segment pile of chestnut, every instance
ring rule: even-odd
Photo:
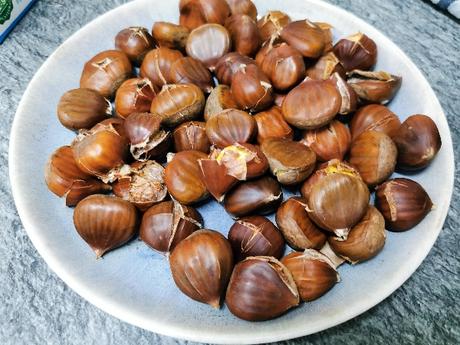
[[[412,115],[403,122],[385,105],[392,100],[401,85],[401,77],[382,71],[372,71],[377,59],[377,47],[374,41],[361,32],[333,43],[332,25],[305,20],[293,20],[281,11],[270,11],[258,20],[256,6],[249,0],[180,0],[180,24],[155,22],[151,33],[143,27],[130,27],[119,32],[115,40],[116,50],[103,51],[89,60],[83,68],[79,88],[65,92],[58,105],[58,118],[65,127],[78,133],[70,145],[61,147],[52,154],[46,166],[46,183],[52,192],[65,199],[67,206],[74,206],[74,224],[79,234],[99,256],[124,244],[139,232],[141,240],[155,250],[167,255],[174,280],[180,290],[193,299],[219,308],[222,298],[232,313],[245,320],[265,320],[279,316],[302,301],[312,301],[327,292],[339,279],[336,267],[345,261],[356,264],[374,257],[385,246],[385,230],[406,231],[420,222],[432,208],[432,201],[422,186],[408,178],[390,178],[394,171],[418,171],[428,166],[442,146],[436,123],[427,115]],[[201,215],[193,206],[215,198],[235,220],[226,239],[220,232],[204,229]],[[301,194],[283,201],[282,185]],[[263,216],[276,211],[276,225]],[[286,243],[295,251],[283,257]],[[375,206],[370,205],[370,196],[375,190]]]

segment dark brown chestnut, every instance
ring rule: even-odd
[[[115,47],[119,50],[123,51],[128,57],[134,65],[140,66],[145,56],[150,50],[154,48],[156,43],[155,41],[146,28],[142,27],[130,27],[120,31],[115,38]]]
[[[237,107],[236,103],[231,92],[230,87],[226,85],[220,84],[215,87],[211,92],[206,101],[204,112],[204,118],[206,122],[213,116],[227,109],[236,109]]]
[[[261,37],[263,42],[267,41],[273,37],[277,37],[280,33],[283,28],[284,27],[291,22],[290,17],[286,14],[280,11],[268,11],[262,18],[258,20],[258,25]]]
[[[333,49],[335,54],[341,62],[347,72],[358,69],[363,70],[369,70],[374,66],[377,60],[377,46],[374,41],[364,34],[362,33],[356,33],[346,38],[342,39],[336,43]]]
[[[190,31],[186,27],[172,23],[159,21],[161,22],[155,22],[152,28],[152,35],[155,40],[160,47],[164,47],[178,50],[185,51],[186,42]]]
[[[397,167],[403,170],[419,170],[428,166],[433,160],[440,149],[442,144],[441,138],[437,127],[434,121],[429,116],[417,114],[409,117],[405,120],[396,132],[393,139],[398,149],[398,158]]]
[[[256,64],[255,60],[248,57],[240,54],[236,52],[231,52],[221,57],[218,61],[216,65],[215,72],[216,77],[220,84],[224,84],[230,86],[232,82],[233,75],[242,68],[243,64],[246,66],[252,64]]]
[[[350,128],[352,137],[352,140],[356,139],[359,135],[365,131],[369,131],[369,130],[382,132],[393,138],[401,124],[401,123],[398,117],[389,109],[382,105],[372,104],[360,108],[354,115],[350,124]]]
[[[149,110],[153,99],[159,90],[152,83],[148,78],[133,78],[125,81],[116,92],[115,103],[115,107],[117,115],[123,118],[128,117],[131,113],[148,112]]]
[[[183,240],[194,232],[202,227],[203,220],[200,214],[193,207],[182,205],[175,201],[165,201],[151,207],[144,213],[140,227],[140,239],[150,247],[162,253],[169,253]]]
[[[325,35],[322,29],[314,23],[306,19],[302,20],[294,21],[288,24],[281,30],[280,34],[281,38],[291,46],[299,51],[305,58],[319,58],[324,52],[326,41]]]
[[[225,26],[229,33],[231,38],[233,49],[234,50],[242,55],[250,56],[254,56],[260,48],[262,42],[260,37],[259,30],[256,23],[250,16],[242,14],[236,14],[229,17],[225,22]]]
[[[401,87],[402,81],[401,77],[382,71],[374,72],[368,71],[354,70],[349,73],[347,82],[355,91],[362,103],[380,103],[385,104],[391,101]]]
[[[230,14],[230,8],[225,0],[180,0],[179,7],[180,17],[179,19],[180,25],[184,26],[190,30],[192,30],[207,23],[217,23],[223,25],[226,19]]]
[[[230,8],[230,11],[231,15],[245,14],[252,18],[253,20],[257,20],[257,9],[253,2],[250,0],[226,0]]]
[[[267,110],[256,114],[253,118],[256,120],[257,128],[257,143],[262,144],[267,138],[293,139],[294,131],[284,119],[281,108],[277,106],[273,106]]]
[[[288,269],[280,262],[276,258],[265,256],[257,256],[255,257],[249,257],[236,265],[232,274],[230,280],[227,290],[225,302],[231,313],[242,319],[250,321],[259,321],[271,319],[279,316],[299,304],[299,294],[296,285],[292,276]]]
[[[190,57],[185,57],[177,60],[172,64],[170,72],[170,77],[173,83],[178,84],[194,84],[199,87],[202,91],[206,93],[210,93],[214,85],[211,74],[207,68],[199,61]]]
[[[172,78],[171,80],[170,73],[172,64],[177,60],[183,57],[182,53],[180,51],[163,47],[158,48],[154,49],[147,53],[140,68],[140,75],[141,77],[150,79],[154,85],[158,87],[162,87],[164,85],[172,83]]]
[[[101,257],[107,252],[124,244],[134,236],[137,230],[138,220],[138,216],[136,208],[129,202],[119,198],[115,197],[96,194],[87,197],[78,203],[74,212],[73,219],[75,227],[78,233],[82,238],[92,249],[96,254],[97,258]]]
[[[173,134],[174,147],[176,152],[192,150],[201,151],[208,154],[211,145],[208,138],[206,134],[205,122],[192,121],[190,122],[186,122],[174,129]]]
[[[342,78],[346,78],[346,73],[344,69],[339,60],[333,52],[329,52],[321,57],[319,59],[313,66],[309,67],[306,71],[307,76],[312,79],[319,80],[326,80],[330,78],[334,73],[338,73]]]
[[[405,178],[396,178],[385,182],[376,189],[375,205],[382,214],[385,219],[386,228],[389,230],[399,232],[408,230],[412,228],[422,221],[425,217],[433,208],[433,204],[429,196],[422,186],[415,181]]]

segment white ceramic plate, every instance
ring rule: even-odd
[[[56,148],[71,141],[73,134],[63,128],[57,120],[55,108],[61,95],[67,90],[77,87],[83,63],[101,50],[112,49],[115,34],[122,28],[132,25],[140,25],[150,28],[154,21],[164,20],[178,22],[178,1],[137,0],[111,11],[95,20],[70,37],[43,65],[30,83],[18,108],[11,133],[10,154],[10,174],[14,198],[26,231],[39,252],[52,269],[73,289],[83,297],[101,309],[127,322],[158,333],[195,341],[219,343],[256,343],[276,341],[305,335],[320,331],[348,320],[364,312],[384,299],[404,283],[422,262],[438,236],[448,210],[453,184],[453,150],[448,124],[438,101],[428,83],[417,68],[402,51],[379,31],[346,11],[320,1],[311,0],[255,1],[261,15],[270,9],[281,9],[296,19],[308,18],[317,21],[327,21],[334,25],[336,38],[359,31],[366,33],[377,42],[379,49],[378,69],[384,69],[403,76],[403,86],[390,108],[403,119],[414,113],[428,114],[437,122],[444,145],[435,161],[428,169],[412,177],[424,186],[437,206],[419,226],[406,233],[389,233],[385,248],[374,260],[353,267],[345,265],[339,269],[342,279],[327,295],[312,303],[304,304],[281,317],[272,321],[253,323],[240,320],[232,316],[227,309],[217,310],[191,300],[179,292],[172,280],[166,259],[150,250],[139,240],[106,255],[102,260],[95,260],[95,255],[76,233],[72,223],[72,209],[65,208],[62,201],[48,191],[43,180],[43,168],[48,157]],[[208,203],[200,208],[208,228],[219,230],[226,234],[232,221],[216,203]]]

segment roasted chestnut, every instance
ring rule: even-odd
[[[276,213],[276,222],[289,246],[297,250],[301,250],[310,248],[321,249],[326,241],[326,236],[309,218],[307,210],[307,202],[305,199],[298,197],[291,197],[280,205]]]
[[[132,75],[132,65],[127,55],[123,52],[115,50],[107,50],[98,54],[85,63],[80,80],[80,88],[87,88],[96,90],[101,96],[112,99],[116,91],[121,84]]]
[[[205,121],[207,121],[213,116],[221,112],[226,109],[236,109],[237,107],[236,103],[231,92],[230,87],[226,85],[220,84],[215,87],[211,92],[206,101],[204,112]]]
[[[363,104],[364,103],[381,103],[385,104],[391,101],[401,86],[402,78],[398,76],[390,74],[384,71],[374,72],[357,70],[353,70],[349,75],[348,83],[354,90]]]
[[[398,149],[398,158],[397,167],[404,170],[419,170],[428,166],[432,161],[441,148],[442,142],[438,129],[434,121],[429,117],[425,115],[412,115],[406,119],[395,133],[393,139]]]
[[[386,182],[376,188],[375,206],[382,214],[385,219],[385,225],[388,230],[399,232],[408,230],[412,228],[422,221],[428,213],[432,210],[433,204],[429,196],[422,186],[415,181],[405,178],[395,178]]]
[[[290,17],[286,14],[280,11],[268,11],[262,18],[258,20],[258,25],[260,34],[263,42],[269,40],[270,38],[279,36],[281,31],[287,24],[291,22]]]
[[[286,121],[285,121],[280,107],[274,106],[269,109],[265,111],[258,113],[254,116],[257,126],[257,143],[262,144],[264,140],[270,138],[293,139],[293,130]]]
[[[340,279],[339,275],[330,259],[326,256],[318,251],[313,249],[307,249],[303,252],[293,252],[286,256],[281,261],[291,273],[298,289],[301,300],[307,302],[312,301],[322,296],[334,286]]]
[[[340,115],[347,115],[355,111],[357,107],[358,102],[358,98],[355,92],[351,86],[341,77],[337,72],[332,75],[331,80],[335,85],[341,97],[341,104],[339,112]]]
[[[149,51],[155,47],[155,41],[146,28],[142,27],[130,27],[125,29],[124,29],[117,34],[115,40],[115,47],[120,50],[124,52],[132,62],[134,65],[140,66],[145,56]]]
[[[245,14],[252,18],[253,20],[257,20],[257,9],[253,2],[250,0],[226,0],[230,8],[230,11],[231,15]]]
[[[237,220],[232,226],[229,231],[228,238],[232,246],[235,260],[239,261],[251,256],[271,256],[279,259],[283,255],[285,248],[284,238],[274,224],[264,217],[260,216],[249,216]]]
[[[377,255],[382,249],[385,243],[386,236],[385,233],[385,221],[381,213],[375,208],[375,207],[370,206],[367,212],[361,221],[351,229],[346,240],[334,237],[329,237],[328,240],[330,246],[334,252],[353,264],[355,264],[369,259]]]
[[[258,27],[256,22],[250,16],[243,14],[236,14],[229,17],[225,22],[225,26],[229,33],[231,38],[232,44],[234,50],[242,55],[250,56],[254,56],[259,49],[261,44],[261,40]]]
[[[70,130],[89,129],[112,114],[112,108],[111,103],[97,92],[91,89],[72,89],[74,90],[67,91],[60,99],[57,109],[58,118],[62,125]]]
[[[73,219],[76,230],[81,237],[92,249],[96,254],[97,258],[101,257],[107,252],[124,244],[134,236],[137,230],[138,220],[137,209],[130,203],[122,199],[115,197],[96,194],[87,197],[78,203],[74,212]]]
[[[129,166],[129,172],[124,174],[113,185],[113,193],[119,197],[130,202],[142,211],[144,211],[151,206],[165,199],[168,191],[164,182],[164,169],[161,165],[154,161],[147,161],[143,162],[135,162]]]
[[[186,45],[186,51],[189,56],[200,61],[213,72],[219,59],[230,51],[231,45],[231,41],[230,34],[224,26],[217,24],[204,24],[193,30],[188,37]]]
[[[397,158],[397,150],[396,146],[390,137],[383,132],[371,131],[366,131],[357,137],[351,144],[349,162],[359,171],[360,175],[366,184],[371,187],[381,183],[389,178],[395,169]]]
[[[358,69],[363,70],[369,70],[374,66],[377,60],[377,46],[374,41],[364,34],[362,33],[356,33],[346,38],[342,39],[336,43],[333,49],[335,54],[341,62],[347,72]]]
[[[199,61],[190,57],[185,57],[177,60],[172,64],[170,72],[170,77],[173,83],[178,84],[194,84],[199,87],[203,92],[208,93],[212,90],[214,85],[211,74],[207,68]]]
[[[210,147],[210,143],[208,138],[206,134],[206,128],[204,122],[191,121],[192,122],[186,122],[177,127],[173,132],[173,136],[174,146],[176,152],[192,150],[201,151],[208,154]]]
[[[196,119],[201,115],[205,104],[205,96],[199,87],[193,84],[173,84],[169,85],[165,85],[159,94],[154,99],[151,104],[150,113],[157,114],[162,118],[162,124],[169,127],[174,127],[184,122]]]
[[[230,14],[230,8],[225,0],[180,0],[179,7],[180,16],[179,20],[181,25],[186,27],[190,30],[192,30],[207,23],[217,23],[223,25],[226,19]]]
[[[321,28],[309,20],[305,19],[305,20],[294,21],[288,24],[281,30],[280,34],[281,38],[291,46],[299,51],[305,58],[319,58],[323,53],[325,48],[326,40],[325,34]]]
[[[326,80],[330,78],[334,73],[338,73],[342,78],[346,78],[346,73],[344,69],[339,60],[333,52],[329,52],[321,57],[313,66],[309,67],[306,71],[307,76],[312,79],[319,80]]]
[[[401,124],[400,120],[393,112],[383,105],[372,104],[360,108],[354,115],[350,124],[350,128],[352,137],[352,140],[356,139],[359,135],[365,131],[369,131],[369,130],[382,132],[393,138]]]
[[[140,227],[140,239],[150,247],[162,253],[168,253],[174,249],[176,245],[194,232],[202,227],[203,220],[200,214],[192,207],[183,205],[175,201],[165,201],[151,207],[144,213]]]
[[[303,144],[288,139],[268,138],[262,142],[261,148],[268,160],[272,174],[276,177],[279,182],[284,185],[291,185],[299,183],[306,179],[312,172],[315,167],[316,159],[315,153]]]
[[[341,107],[341,96],[333,82],[328,80],[322,81],[307,79],[288,93],[283,103],[282,109],[285,120],[290,124],[301,129],[312,129],[319,128],[329,123],[337,114]]]
[[[133,78],[125,81],[116,92],[115,103],[115,107],[117,115],[123,118],[128,117],[131,113],[148,112],[150,109],[151,103],[158,90],[148,78]]]
[[[172,159],[167,165],[165,171],[165,182],[169,192],[175,200],[187,205],[204,200],[209,195],[201,176],[201,171],[198,162],[199,159],[205,159],[208,157],[205,153],[198,151],[181,151],[183,152],[176,153]]]
[[[164,85],[172,83],[172,80],[170,76],[171,67],[174,62],[179,59],[183,57],[182,53],[180,51],[163,47],[158,48],[154,49],[147,53],[140,68],[140,75],[141,77],[150,79],[155,86],[161,87]]]
[[[230,86],[232,82],[233,75],[243,67],[252,64],[257,64],[254,60],[246,56],[240,54],[236,52],[231,52],[221,57],[218,61],[216,65],[215,72],[216,77],[220,84],[224,84]]]
[[[208,304],[215,308],[219,308],[221,297],[225,292],[226,287],[233,269],[233,258],[231,246],[225,237],[221,234],[215,231],[209,230],[197,230],[176,245],[169,258],[171,272],[174,280],[178,288],[187,296],[197,301]]]
[[[351,137],[350,132],[347,126],[337,120],[334,120],[322,128],[304,131],[301,143],[309,147],[313,151],[314,151],[319,161],[328,161],[332,159],[337,159],[342,160],[349,149],[351,144]]]
[[[156,41],[160,47],[163,47],[185,51],[186,42],[190,31],[184,26],[171,23],[167,22],[163,22],[155,22],[152,29],[152,33],[153,37]]]
[[[259,321],[271,319],[281,315],[291,308],[299,305],[299,294],[296,285],[292,276],[288,269],[280,262],[275,258],[267,256],[256,256],[254,257],[249,257],[236,265],[231,276],[227,290],[225,302],[231,313],[242,319],[250,321]]]

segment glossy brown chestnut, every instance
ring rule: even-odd
[[[81,237],[92,249],[96,254],[97,258],[102,257],[106,252],[121,246],[131,239],[135,234],[137,230],[138,220],[137,209],[130,203],[122,199],[115,197],[96,194],[87,197],[78,203],[75,209],[73,217],[74,224],[77,231]]]
[[[144,213],[140,227],[140,239],[150,247],[162,253],[170,253],[176,246],[179,243],[195,231],[201,228],[203,221],[201,216],[193,207],[182,205],[175,201],[165,201],[151,207]]]
[[[208,154],[211,145],[208,138],[206,134],[205,122],[192,121],[190,122],[186,122],[174,129],[173,134],[174,147],[176,152],[192,150],[201,151]]]
[[[187,296],[197,301],[208,304],[215,308],[219,308],[221,298],[224,293],[232,272],[233,266],[233,258],[231,246],[225,237],[221,234],[215,231],[209,230],[197,230],[178,244],[172,252],[169,259],[172,276],[178,288]]]
[[[234,109],[228,109],[211,117],[206,123],[206,132],[209,139],[212,144],[220,148],[224,148],[235,143],[245,143],[250,141],[254,137],[256,130],[256,120],[246,112]]]
[[[245,14],[252,18],[253,20],[257,20],[257,9],[253,2],[250,0],[226,0],[230,8],[230,11],[231,15]]]
[[[228,239],[232,246],[235,260],[239,261],[251,256],[270,256],[279,259],[283,255],[285,248],[285,242],[283,237],[275,225],[271,221],[264,217],[260,216],[250,216],[248,217],[244,217],[236,221],[229,230]]]
[[[234,97],[235,101],[240,108],[252,112],[258,112],[268,108],[272,105],[274,100],[273,93],[273,88],[267,76],[260,70],[258,66],[250,64],[251,65],[241,65],[239,70],[233,75],[231,90]]]
[[[270,170],[280,183],[284,185],[292,185],[297,184],[305,180],[312,172],[315,167],[316,160],[316,156],[314,152],[303,144],[288,139],[270,138],[263,141],[261,148],[269,162]]]
[[[332,75],[331,80],[335,85],[337,90],[341,97],[341,104],[339,112],[340,115],[347,115],[353,112],[357,109],[358,100],[358,96],[350,85],[342,77],[337,72]]]
[[[172,159],[167,165],[165,171],[165,182],[169,192],[172,196],[175,199],[181,203],[187,205],[198,202],[203,200],[209,195],[205,185],[202,180],[200,167],[198,163],[198,159],[205,159],[208,157],[205,153],[198,151],[181,151],[183,152],[176,153]]]
[[[154,48],[156,43],[155,41],[146,28],[142,27],[130,27],[125,29],[124,29],[117,34],[115,40],[115,47],[119,50],[123,51],[128,57],[134,65],[140,66],[145,56],[150,50]]]
[[[363,70],[369,70],[374,66],[377,60],[377,47],[374,41],[364,34],[362,33],[356,33],[346,38],[342,39],[336,43],[333,49],[335,54],[341,62],[347,72],[358,69]]]
[[[179,19],[180,25],[184,26],[190,30],[192,30],[207,23],[217,23],[223,25],[226,19],[230,14],[230,8],[225,0],[180,0],[179,7],[180,17]]]
[[[227,193],[224,202],[224,206],[227,212],[231,214],[234,217],[240,217],[252,214],[268,214],[274,211],[282,200],[283,194],[280,186],[277,181],[270,177],[263,177],[258,179],[241,183]]]
[[[154,49],[147,53],[140,68],[140,75],[141,77],[150,79],[154,85],[158,87],[162,87],[164,85],[172,83],[172,80],[170,76],[170,72],[172,64],[177,60],[183,57],[182,53],[180,51],[163,47],[158,48]]]
[[[160,93],[154,98],[151,105],[150,112],[154,114],[158,114],[162,119],[162,124],[169,127],[174,127],[182,123],[198,118],[202,113],[205,103],[205,96],[199,87],[193,84],[173,84],[164,86]]]
[[[319,58],[323,53],[325,48],[326,40],[324,32],[319,26],[306,19],[304,20],[294,21],[288,24],[281,30],[280,34],[281,38],[291,46],[299,51],[305,58]]]
[[[210,93],[213,88],[214,84],[211,74],[207,68],[199,61],[190,57],[185,57],[177,60],[172,64],[170,73],[170,77],[173,83],[178,84],[194,84],[199,87],[202,91],[206,93]]]
[[[87,88],[96,90],[101,96],[112,99],[116,91],[121,84],[132,75],[132,65],[127,55],[123,52],[115,50],[107,50],[98,54],[85,63],[81,76],[80,83],[80,88]]]
[[[284,27],[291,22],[290,17],[286,14],[280,11],[269,11],[257,22],[262,40],[264,42],[270,39],[270,38],[279,36],[280,33],[283,28]]]
[[[350,128],[352,137],[352,140],[356,139],[359,135],[365,131],[375,131],[382,132],[393,138],[401,124],[400,120],[393,112],[383,105],[372,104],[360,108],[354,115],[350,124]]]
[[[366,184],[371,187],[381,183],[389,178],[395,169],[397,158],[397,147],[389,136],[382,132],[370,131],[366,131],[357,137],[351,144],[349,162],[359,171],[360,175]]]
[[[408,230],[412,228],[422,221],[425,217],[433,208],[433,204],[429,196],[422,186],[415,181],[405,178],[396,178],[387,181],[376,188],[376,192],[375,205],[382,214],[385,219],[386,228],[389,230],[399,232]]]
[[[230,34],[224,26],[217,24],[205,24],[193,30],[188,37],[186,45],[186,51],[189,56],[200,61],[208,68],[212,71],[214,70],[219,59],[230,51],[231,45],[231,41]]]
[[[283,264],[273,257],[263,256],[258,256],[254,257],[249,257],[236,265],[232,274],[230,280],[227,290],[225,302],[232,314],[242,319],[250,321],[259,321],[271,319],[279,316],[299,304],[299,294],[293,278],[290,272]]]
[[[185,51],[186,42],[190,31],[186,27],[172,23],[159,21],[161,22],[155,22],[152,28],[152,34],[157,43],[160,47],[164,47],[178,50]]]
[[[267,138],[293,139],[294,134],[293,130],[286,121],[285,121],[280,107],[274,106],[267,110],[256,114],[254,117],[256,121],[257,127],[257,142],[261,145]]]
[[[164,181],[164,169],[161,165],[154,161],[147,161],[143,162],[135,162],[129,166],[129,172],[120,177],[113,185],[113,193],[117,196],[134,204],[139,210],[144,211],[153,205],[164,200],[166,197],[168,192]]]
[[[380,103],[385,104],[391,101],[401,86],[402,82],[402,78],[383,71],[375,72],[356,70],[349,73],[347,82],[355,91],[362,103]]]
[[[204,112],[204,118],[206,122],[213,116],[227,109],[236,109],[237,107],[236,103],[231,92],[230,87],[226,85],[220,84],[215,87],[211,92],[206,101]]]
[[[70,130],[89,129],[112,114],[112,108],[111,103],[97,92],[91,89],[74,89],[66,92],[60,99],[57,109],[58,118],[62,125]]]
[[[346,78],[346,73],[344,69],[339,60],[333,52],[329,52],[321,57],[319,59],[313,66],[309,67],[306,71],[307,76],[312,79],[319,80],[326,80],[330,78],[334,73],[338,73],[342,78]]]
[[[340,281],[340,278],[333,264],[329,258],[321,253],[313,249],[307,249],[303,252],[293,252],[286,256],[281,261],[291,273],[294,280],[297,286],[301,300],[307,302],[312,301],[322,296],[333,287],[336,283]]]
[[[152,83],[148,78],[133,78],[125,81],[116,92],[115,103],[115,107],[117,115],[123,118],[125,118],[134,113],[147,112],[150,110],[151,102],[159,90]]]
[[[231,52],[221,57],[218,61],[216,65],[215,72],[216,77],[220,84],[224,84],[230,86],[232,81],[233,76],[236,72],[240,70],[243,65],[257,64],[254,60],[246,56],[240,54],[236,52]]]
[[[282,109],[285,120],[290,124],[301,129],[312,129],[319,128],[329,123],[337,114],[341,107],[341,96],[336,87],[332,81],[320,81],[307,79],[288,93],[283,103]]]
[[[353,264],[355,264],[369,259],[377,255],[382,249],[385,243],[386,236],[385,233],[385,221],[381,213],[375,208],[375,207],[370,206],[366,214],[360,222],[351,229],[346,240],[335,237],[329,237],[328,240],[330,246],[334,252]]]
[[[397,167],[403,170],[419,170],[428,166],[433,160],[440,149],[442,144],[441,138],[437,127],[434,121],[428,116],[419,114],[408,117],[402,124],[396,132],[393,138],[398,149],[398,158]]]
[[[326,241],[326,236],[309,218],[307,210],[307,201],[300,197],[291,197],[280,205],[276,213],[276,222],[289,246],[297,250],[302,250],[310,248],[321,249]]]
[[[305,145],[315,152],[318,160],[321,161],[327,161],[334,159],[342,160],[349,149],[351,144],[351,135],[347,126],[337,120],[334,120],[322,128],[304,131],[301,143]]]
[[[234,50],[242,55],[250,56],[254,56],[260,48],[262,42],[260,37],[259,30],[256,23],[250,16],[243,14],[236,14],[229,17],[225,22],[225,26],[229,33],[231,38],[233,49]]]

